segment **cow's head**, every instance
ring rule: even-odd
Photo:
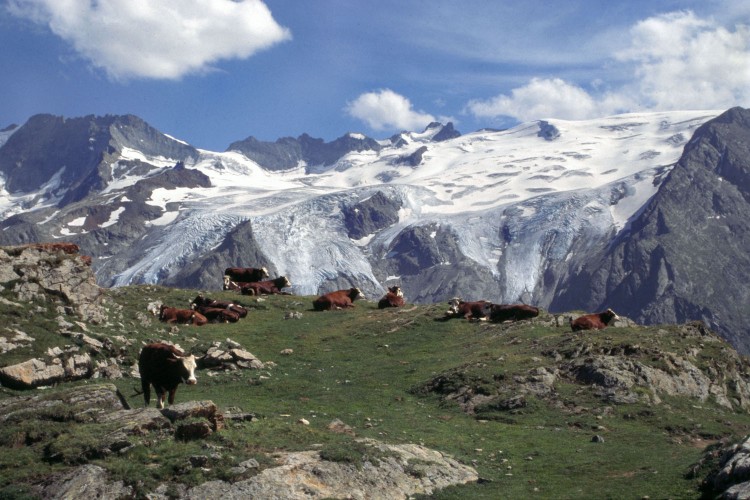
[[[197,363],[194,355],[191,355],[185,356],[179,359],[184,369],[182,377],[183,382],[189,385],[193,385],[197,384],[197,379],[195,375],[195,371],[197,367]]]
[[[350,293],[349,295],[352,301],[356,300],[357,299],[365,299],[365,297],[361,290],[357,287],[353,287],[350,289]]]
[[[601,318],[603,322],[607,325],[611,324],[615,321],[620,319],[620,318],[612,309],[608,309],[603,313],[601,314]]]
[[[284,276],[278,277],[275,284],[279,289],[284,288],[291,287],[292,285],[288,278]]]
[[[266,278],[269,277],[269,273],[267,268],[265,267],[261,267],[260,270],[262,277]]]
[[[389,292],[394,294],[399,297],[403,297],[404,295],[400,287],[401,286],[396,285],[395,286],[389,287],[388,290]]]

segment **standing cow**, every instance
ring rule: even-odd
[[[339,290],[322,295],[313,301],[313,306],[314,310],[319,311],[338,309],[349,308],[354,307],[353,301],[359,298],[364,298],[364,296],[359,288],[353,287],[347,290]]]
[[[138,363],[145,405],[150,406],[150,388],[152,384],[157,395],[157,407],[160,409],[164,408],[164,397],[168,392],[168,403],[173,405],[176,390],[179,383],[183,382],[189,385],[195,385],[197,381],[195,374],[197,364],[194,355],[186,355],[172,345],[161,343],[152,343],[143,347],[140,354]]]
[[[247,268],[231,267],[224,270],[224,277],[228,276],[230,281],[239,282],[259,282],[270,276],[266,267],[256,268]]]

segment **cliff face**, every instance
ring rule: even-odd
[[[640,323],[678,323],[693,319],[703,320],[744,354],[750,352],[750,339],[745,319],[750,311],[750,219],[750,110],[734,108],[700,127],[686,146],[682,157],[642,212],[608,245],[604,246],[584,263],[571,270],[567,284],[557,292],[549,309],[560,310],[582,308],[591,310],[610,307]]]

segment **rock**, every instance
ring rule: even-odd
[[[479,476],[473,468],[463,465],[442,453],[413,444],[389,445],[367,440],[368,445],[378,447],[387,457],[380,460],[367,461],[360,466],[341,462],[334,462],[321,459],[318,452],[312,451],[279,454],[277,460],[278,466],[265,469],[249,479],[232,483],[221,481],[210,481],[188,490],[186,499],[221,498],[225,500],[237,500],[247,498],[307,498],[312,499],[335,498],[353,498],[384,499],[407,498],[413,495],[429,495],[445,487],[477,481]]]
[[[101,467],[95,465],[87,464],[59,476],[50,481],[45,481],[41,497],[47,499],[101,498],[130,498],[134,496],[133,489],[120,481],[110,481],[106,471]]]
[[[212,401],[191,401],[183,403],[172,405],[161,410],[161,413],[172,422],[194,418],[199,418],[207,420],[210,424],[210,430],[214,431],[218,431],[224,428],[224,416]]]
[[[197,422],[189,422],[178,424],[175,431],[175,439],[183,441],[190,441],[200,439],[204,439],[213,433],[212,429],[209,423],[204,421],[199,421]]]
[[[29,344],[35,340],[24,332],[17,330],[7,330],[11,332],[10,337],[0,336],[0,354],[8,352],[15,349]]]
[[[64,390],[53,393],[34,393],[34,395],[0,399],[0,422],[10,422],[33,419],[42,413],[56,412],[69,415],[78,420],[98,420],[111,413],[125,409],[124,399],[114,384],[92,384]]]
[[[347,434],[353,436],[355,435],[355,433],[351,426],[347,425],[342,421],[338,419],[335,419],[326,427],[331,431],[335,433],[342,434]]]

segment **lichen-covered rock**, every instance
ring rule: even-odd
[[[252,498],[304,498],[311,499],[334,498],[361,499],[404,499],[418,494],[429,495],[445,487],[477,481],[479,476],[475,470],[437,451],[413,444],[391,445],[367,441],[370,446],[377,447],[386,454],[385,458],[365,462],[360,466],[347,463],[322,460],[318,452],[312,451],[278,454],[277,460],[278,465],[264,470],[250,479],[233,483],[222,481],[211,481],[188,490],[186,499],[221,498],[225,500]]]
[[[47,481],[42,488],[42,493],[41,497],[46,499],[107,498],[115,499],[120,498],[132,498],[134,493],[131,487],[127,486],[121,481],[113,481],[109,480],[106,470],[96,465],[87,464]]]
[[[26,389],[53,384],[58,382],[75,380],[89,377],[93,371],[92,360],[88,354],[74,354],[67,357],[55,358],[48,362],[35,358],[18,364],[0,368],[0,384],[17,389]]]

